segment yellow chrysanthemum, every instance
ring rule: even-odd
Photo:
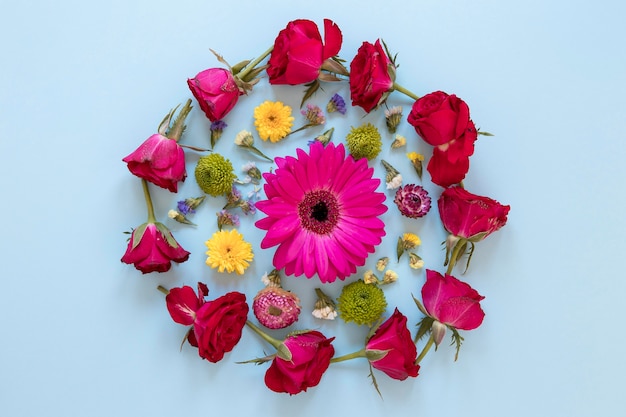
[[[206,253],[208,257],[205,263],[212,268],[217,268],[219,272],[226,272],[231,273],[234,271],[241,275],[249,265],[254,256],[251,244],[245,241],[242,235],[235,228],[229,231],[223,230],[214,233],[210,240],[205,242],[208,249]]]
[[[421,239],[416,234],[410,233],[404,233],[402,237],[402,239],[405,249],[411,249],[421,244]]]
[[[269,139],[273,143],[280,141],[289,134],[293,125],[294,117],[291,116],[292,109],[281,102],[276,102],[266,101],[254,109],[254,116],[255,120],[254,124],[257,129],[260,138],[265,141]]]

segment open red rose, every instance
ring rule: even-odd
[[[415,363],[417,355],[417,350],[415,344],[407,327],[407,318],[396,308],[392,316],[379,326],[373,335],[366,344],[366,356],[373,367],[385,373],[391,378],[399,380],[404,380],[409,377],[417,377],[420,366]]]
[[[327,338],[321,333],[317,331],[309,331],[304,333],[290,335],[283,343],[290,355],[290,360],[276,356],[273,360],[265,375],[266,386],[273,391],[287,393],[293,395],[317,385],[320,381],[322,376],[329,366],[334,353],[334,348],[331,344],[335,337]]]
[[[310,20],[300,19],[289,22],[285,28],[279,32],[269,59],[267,71],[270,84],[281,85],[285,84],[294,85],[309,83],[318,78],[324,61],[338,54],[342,43],[342,35],[338,26],[329,19],[324,19],[324,43],[316,24]]]
[[[133,152],[122,160],[127,163],[128,168],[131,173],[169,191],[177,192],[178,181],[184,181],[187,175],[185,165],[185,157],[183,149],[176,141],[160,134],[154,134],[146,140]]]
[[[186,261],[189,257],[190,253],[182,248],[174,238],[168,228],[161,223],[144,223],[133,231],[131,238],[129,240],[126,252],[121,259],[122,262],[129,264],[134,264],[135,268],[139,270],[144,274],[154,272],[167,272],[171,267],[171,261],[179,263]]]
[[[407,120],[413,126],[420,137],[429,144],[435,147],[427,168],[434,183],[444,187],[459,183],[463,180],[469,169],[469,157],[474,153],[474,144],[478,134],[474,124],[470,119],[470,113],[468,105],[458,97],[441,91],[437,91],[419,98],[413,105]]]
[[[426,270],[426,281],[421,290],[423,305],[430,317],[443,324],[457,329],[470,330],[477,328],[483,321],[485,314],[480,305],[480,301],[484,298],[468,284],[448,274],[444,275],[432,270]],[[443,337],[442,333],[439,339]]]
[[[239,88],[231,72],[222,68],[210,68],[199,73],[193,78],[187,80],[188,86],[208,119],[214,122],[222,119],[234,108],[242,92]]]
[[[395,68],[391,60],[387,55],[382,46],[380,40],[376,40],[375,45],[365,41],[358,50],[350,65],[350,76],[349,81],[351,97],[353,105],[362,107],[368,113],[383,103],[393,89],[394,78],[393,73]]]
[[[439,213],[443,224],[446,230],[451,234],[455,236],[475,241],[483,239],[492,233],[498,230],[506,224],[510,206],[501,204],[493,199],[473,194],[461,187],[456,186],[448,188],[441,194],[438,200]]]
[[[208,289],[204,283],[198,283],[198,295],[196,295],[191,287],[187,286],[171,289],[166,297],[167,308],[174,321],[181,324],[194,326],[188,334],[188,340],[191,345],[197,347],[199,356],[211,362],[215,363],[223,359],[224,355],[235,347],[241,338],[243,328],[247,319],[249,308],[244,294],[237,292],[230,292],[211,301],[205,301],[204,297],[208,294]]]

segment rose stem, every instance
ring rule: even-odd
[[[360,350],[352,353],[337,357],[333,357],[330,361],[331,363],[335,363],[353,359],[356,358],[365,357],[365,348]]]
[[[149,190],[147,181],[144,179],[142,179],[142,185],[147,208],[148,212],[148,223],[156,223],[156,217],[155,217],[153,205]]]
[[[393,89],[402,93],[415,100],[418,100],[420,97],[410,91],[398,84],[394,82],[392,87]]]
[[[257,326],[253,324],[250,320],[247,320],[246,323],[250,328],[262,338],[273,346],[274,348],[279,349],[280,346],[282,342],[270,336],[264,332]]]
[[[271,53],[274,47],[273,45],[261,55],[251,62],[241,71],[237,74],[238,79],[243,79],[249,72],[253,70],[256,65],[257,65]]]
[[[434,343],[434,340],[432,334],[431,334],[426,344],[417,358],[415,362],[416,365],[418,365],[428,352]]]

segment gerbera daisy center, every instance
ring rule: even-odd
[[[339,209],[336,197],[330,192],[326,190],[317,190],[306,193],[303,199],[298,206],[298,212],[301,223],[304,228],[317,234],[326,234],[332,231],[338,222],[339,216]]]

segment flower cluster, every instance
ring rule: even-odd
[[[187,327],[184,340],[209,362],[219,362],[238,345],[245,326],[274,349],[273,353],[241,363],[270,363],[265,373],[265,384],[271,391],[296,395],[318,385],[331,364],[360,358],[366,361],[377,392],[376,371],[398,381],[418,377],[425,355],[449,334],[456,349],[455,361],[464,338],[460,332],[477,328],[484,321],[483,295],[456,276],[457,265],[465,257],[463,272],[467,272],[476,244],[506,225],[510,207],[491,198],[470,193],[464,185],[478,135],[491,135],[476,128],[466,102],[453,94],[437,91],[418,96],[396,82],[399,66],[382,39],[362,43],[348,65],[339,57],[344,37],[338,25],[329,19],[324,19],[323,36],[315,22],[299,18],[279,31],[272,46],[257,58],[231,65],[220,55],[213,53],[224,67],[204,69],[186,81],[191,94],[211,124],[205,135],[210,139],[210,150],[181,144],[187,115],[192,111],[192,99],[168,112],[156,132],[123,159],[130,173],[141,180],[148,220],[132,230],[121,261],[144,273],[170,271],[172,263],[187,262],[191,254],[179,244],[166,224],[157,220],[150,189],[154,186],[176,195],[187,177],[187,165],[194,163],[194,179],[202,195],[183,198],[167,214],[182,227],[197,226],[189,218],[207,205],[217,206],[215,231],[201,238],[206,247],[205,268],[214,275],[249,276],[253,262],[267,268],[255,295],[232,291],[208,301],[209,286],[198,281],[196,290],[187,285],[158,288],[165,294],[165,305],[173,321]],[[291,106],[281,101],[259,100],[250,119],[255,127],[244,126],[230,133],[232,121],[224,121],[242,98],[247,100],[264,73],[270,85],[305,86],[299,114],[304,120],[299,126]],[[441,260],[425,260],[418,253],[427,240],[409,229],[398,236],[393,258],[382,244],[389,230],[385,217],[410,229],[424,221],[435,202],[445,239]],[[399,311],[397,301],[389,298],[387,288],[404,279],[418,280],[425,275],[420,298],[405,293],[415,301],[416,333],[411,335],[408,316]],[[348,326],[367,329],[360,346],[354,351],[337,356],[333,345],[336,335],[324,335],[323,320],[341,320]],[[313,282],[317,300],[313,306],[304,306],[299,295],[289,289],[290,279],[302,276]],[[352,126],[343,138],[333,138],[335,123],[350,111],[373,116],[359,126]],[[405,119],[416,135],[397,134],[404,118],[402,105],[390,106],[387,101],[399,94],[412,109]],[[322,106],[307,101],[322,93],[325,82],[346,88],[352,107],[338,91],[322,99]],[[290,154],[275,154],[282,142],[297,142],[296,132],[314,131]],[[318,330],[297,328],[302,310],[308,309],[320,325]],[[380,158],[386,136],[391,142],[389,150],[407,156],[403,163]],[[260,163],[250,161],[237,170],[230,159],[243,149]],[[257,242],[249,242],[244,235],[244,220],[263,237]],[[325,284],[344,281],[338,294],[330,294],[322,288]],[[432,185],[423,181],[422,163],[428,159],[427,168]],[[194,159],[185,157],[190,151],[200,153]],[[401,163],[413,168],[401,174]],[[235,140],[224,144],[227,132]],[[273,336],[275,331],[285,331],[279,339]],[[425,147],[433,152],[419,153]]]

